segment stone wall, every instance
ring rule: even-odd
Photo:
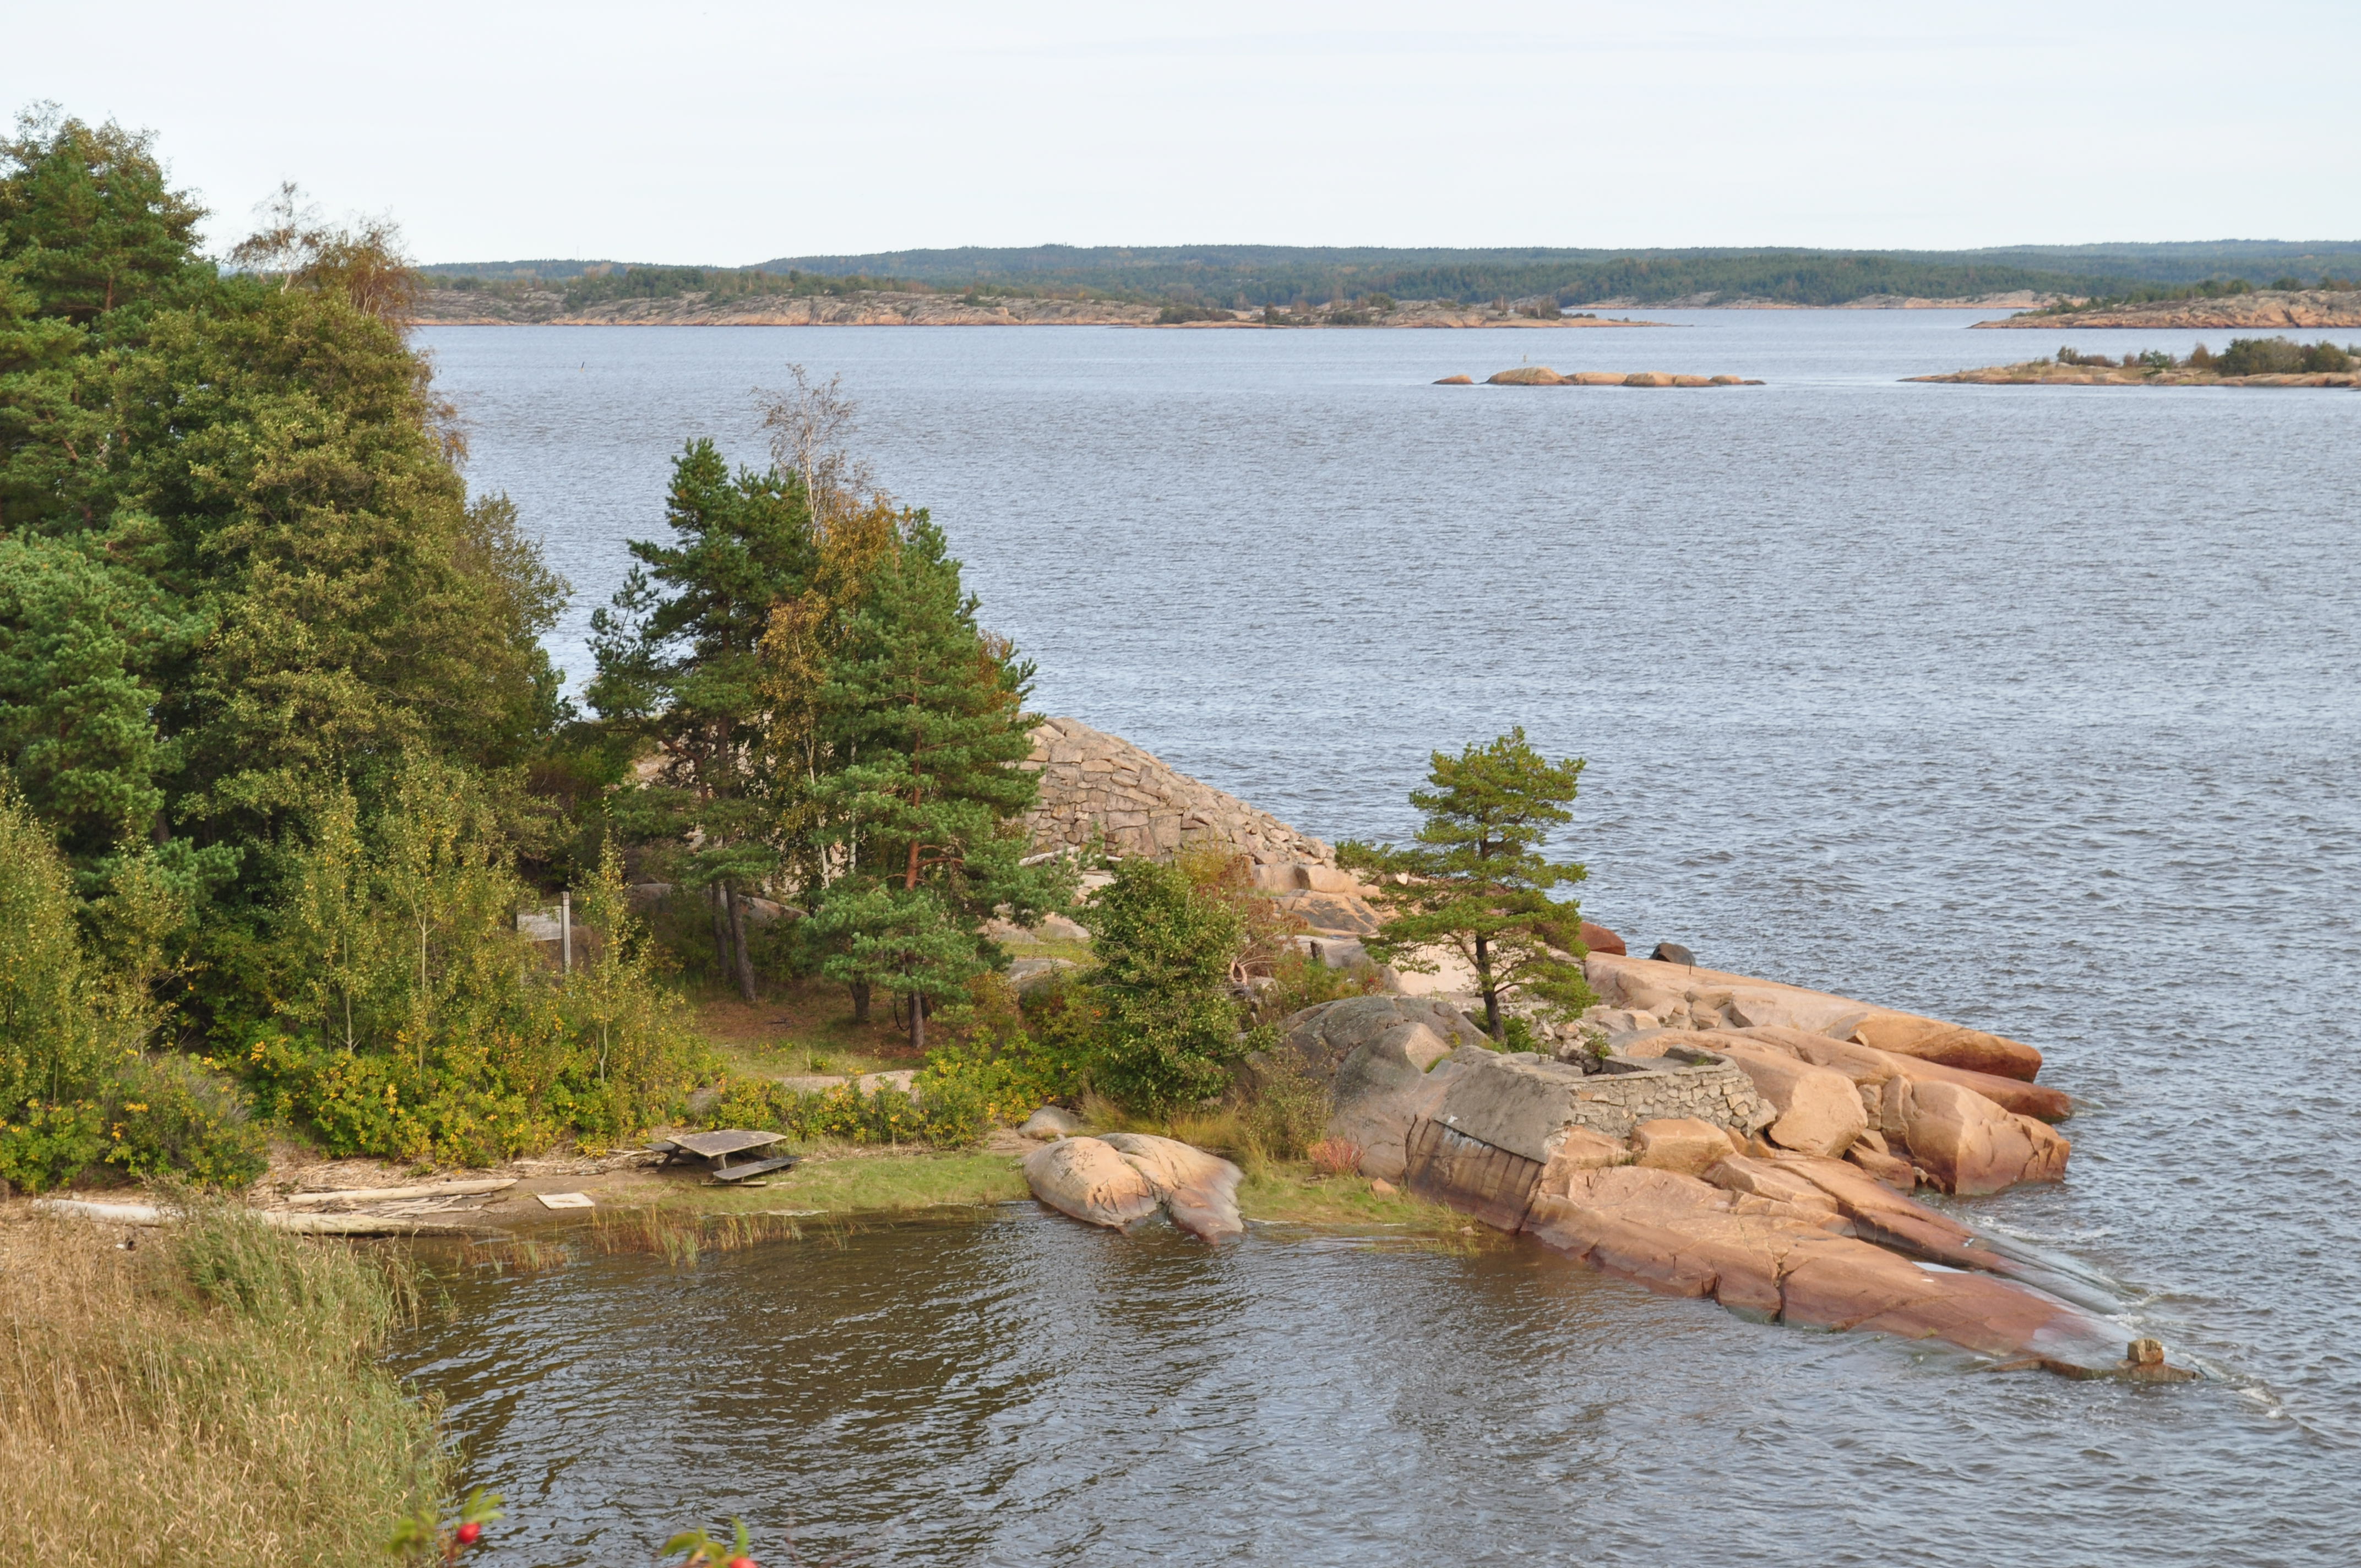
[[[1571,1123],[1617,1139],[1627,1138],[1638,1123],[1653,1119],[1692,1117],[1749,1135],[1768,1125],[1778,1114],[1739,1068],[1726,1058],[1699,1053],[1704,1060],[1686,1064],[1666,1057],[1628,1062],[1609,1058],[1607,1070],[1587,1076],[1574,1092]]]
[[[1116,853],[1162,855],[1191,843],[1213,842],[1231,845],[1258,866],[1334,865],[1333,847],[1233,796],[1179,773],[1131,743],[1067,718],[1050,718],[1032,732],[1033,751],[1023,765],[1041,774],[1040,799],[1025,822],[1037,852],[1085,847],[1102,833]]]

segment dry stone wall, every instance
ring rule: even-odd
[[[1146,751],[1069,718],[1050,718],[1032,732],[1033,751],[1023,766],[1040,773],[1040,799],[1025,822],[1037,852],[1084,848],[1103,834],[1112,850],[1123,854],[1165,855],[1185,845],[1210,842],[1231,845],[1258,866],[1334,865],[1333,847],[1233,796],[1177,772]]]

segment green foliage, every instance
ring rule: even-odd
[[[1412,791],[1409,799],[1426,817],[1411,848],[1343,844],[1339,862],[1376,873],[1377,901],[1390,916],[1368,949],[1378,960],[1413,970],[1435,967],[1419,949],[1438,945],[1455,948],[1472,967],[1485,1002],[1487,1028],[1497,1041],[1505,1037],[1500,999],[1513,990],[1535,996],[1562,1011],[1577,1011],[1592,1000],[1580,968],[1579,910],[1575,900],[1553,901],[1547,889],[1584,880],[1581,865],[1550,861],[1541,851],[1552,828],[1569,821],[1583,763],[1579,759],[1551,762],[1530,746],[1521,727],[1485,746],[1468,746],[1456,757],[1432,753],[1431,789]]]
[[[262,1129],[253,1124],[236,1083],[186,1058],[173,1053],[153,1060],[136,1058],[117,1076],[109,1092],[106,1162],[140,1179],[173,1178],[199,1187],[242,1189],[259,1178],[268,1168],[268,1144]]]
[[[811,786],[815,824],[836,873],[818,892],[809,937],[827,950],[820,970],[852,986],[882,986],[932,1003],[961,994],[994,955],[976,933],[997,905],[1024,920],[1064,904],[1071,869],[1062,862],[1024,866],[1027,843],[1016,821],[1035,800],[1038,780],[1018,763],[1031,750],[1024,705],[1033,667],[983,631],[942,532],[922,511],[904,515],[898,541],[876,558],[817,698],[829,767]],[[913,1047],[924,1049],[924,1005],[909,1008]]]
[[[711,1065],[678,998],[663,986],[644,932],[630,914],[619,853],[607,850],[577,911],[590,939],[572,975],[555,976],[514,930],[513,914],[526,894],[503,861],[496,817],[470,776],[428,759],[405,762],[385,811],[361,824],[348,797],[332,797],[319,812],[310,840],[290,851],[291,888],[276,948],[283,1000],[274,1025],[255,1031],[238,1064],[275,1114],[308,1126],[333,1153],[486,1161],[533,1151],[570,1130],[588,1142],[611,1143],[642,1129]]]
[[[0,1177],[20,1190],[37,1193],[64,1183],[104,1157],[109,1146],[104,1109],[91,1100],[44,1102],[34,1099],[0,1114]]]
[[[1290,948],[1279,956],[1270,966],[1270,985],[1258,992],[1254,1008],[1257,1023],[1276,1023],[1306,1008],[1354,996],[1380,993],[1385,986],[1375,967],[1363,961],[1347,968],[1333,968],[1312,955]]]
[[[1201,893],[1180,865],[1135,857],[1115,863],[1113,881],[1091,896],[1087,916],[1098,964],[1089,989],[1101,1020],[1086,1048],[1085,1064],[1091,1088],[1127,1109],[1159,1112],[1218,1094],[1228,1082],[1228,1066],[1254,1049],[1241,1036],[1239,1009],[1228,991],[1232,961],[1247,938],[1245,922],[1225,901]]]
[[[1242,1123],[1257,1154],[1265,1159],[1290,1160],[1301,1158],[1311,1145],[1324,1136],[1330,1111],[1327,1086],[1315,1077],[1297,1052],[1279,1049],[1277,1029],[1266,1026],[1253,1033],[1247,1044],[1259,1054],[1242,1091]]]
[[[2213,368],[2221,375],[2301,374],[2345,371],[2352,367],[2353,358],[2345,350],[2326,340],[2306,346],[2283,336],[2266,338],[2233,339],[2226,350],[2213,358]]]
[[[731,472],[710,441],[696,441],[675,461],[666,513],[674,543],[631,542],[636,564],[614,601],[592,618],[598,672],[589,697],[613,730],[658,750],[662,763],[652,787],[632,792],[618,804],[635,835],[664,843],[684,884],[718,890],[717,956],[750,1001],[754,980],[739,896],[768,882],[782,866],[772,831],[779,815],[779,770],[772,754],[761,648],[774,606],[802,596],[820,566],[820,548],[808,493],[801,476],[778,470]]]
[[[205,214],[183,193],[169,190],[148,133],[128,133],[112,122],[94,127],[43,108],[19,115],[16,137],[0,144],[0,249],[38,296],[41,313],[81,323],[152,294],[191,269],[196,225]]]

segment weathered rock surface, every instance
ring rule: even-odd
[[[1094,1137],[1064,1137],[1026,1157],[1022,1169],[1037,1199],[1078,1220],[1115,1228],[1126,1228],[1157,1212],[1161,1197],[1148,1178],[1109,1144]]]
[[[1615,931],[1585,919],[1580,924],[1580,939],[1587,951],[1596,952],[1615,956],[1623,956],[1628,952],[1624,940]]]
[[[2262,291],[2241,294],[2043,314],[2026,314],[1972,323],[1975,327],[2072,331],[2076,328],[2225,329],[2269,332],[2280,329],[2361,326],[2361,291]]]
[[[1891,1144],[1898,1139],[1916,1166],[1943,1190],[1965,1196],[1995,1193],[2019,1182],[2063,1179],[2071,1145],[2044,1123],[2005,1111],[1981,1095],[1955,1084],[1893,1079],[1885,1085],[1879,1129]]]
[[[1756,1089],[1780,1113],[1763,1131],[1771,1141],[1785,1148],[1822,1156],[1840,1156],[1870,1124],[1868,1113],[1851,1080],[1839,1072],[1814,1065],[1735,1031],[1725,1034],[1686,1036],[1687,1042],[1728,1055],[1747,1075]]]
[[[1082,848],[1102,836],[1117,853],[1159,855],[1192,843],[1212,842],[1231,846],[1257,864],[1334,863],[1332,847],[1234,797],[1179,773],[1138,747],[1067,718],[1050,718],[1032,732],[1033,751],[1024,764],[1040,775],[1040,796],[1024,824],[1037,851]]]
[[[1045,1105],[1036,1110],[1017,1130],[1022,1136],[1048,1140],[1068,1137],[1079,1132],[1082,1124],[1078,1118],[1058,1106]]]
[[[1639,1123],[1630,1138],[1635,1166],[1701,1176],[1733,1155],[1733,1144],[1727,1132],[1712,1124],[1691,1118],[1660,1118]]]
[[[1978,1273],[1927,1269],[1870,1243],[1830,1231],[1847,1223],[1817,1205],[1725,1189],[1681,1173],[1623,1167],[1580,1174],[1565,1197],[1543,1193],[1533,1198],[1525,1228],[1545,1245],[1667,1294],[1712,1297],[1730,1310],[1800,1326],[1859,1330],[1914,1339],[1938,1339],[1993,1356],[2039,1358],[2070,1367],[2112,1367],[2121,1356],[2110,1326],[2020,1284]]]
[[[1329,1135],[1356,1144],[1364,1150],[1360,1169],[1374,1177],[1400,1179],[1406,1172],[1406,1139],[1412,1123],[1433,1113],[1452,1075],[1427,1071],[1461,1045],[1481,1048],[1482,1035],[1455,1006],[1428,999],[1373,996],[1349,998],[1298,1012],[1285,1022],[1280,1051],[1290,1053],[1313,1078],[1329,1082]],[[1258,1068],[1250,1060],[1246,1069],[1250,1077]]]
[[[1143,1134],[1108,1133],[1100,1140],[1114,1147],[1157,1189],[1174,1224],[1203,1240],[1214,1244],[1243,1234],[1244,1226],[1235,1198],[1242,1173],[1232,1163],[1175,1139]]]
[[[2071,1098],[2055,1088],[1886,1052],[1851,1041],[1839,1041],[1814,1032],[1773,1025],[1736,1031],[1738,1036],[1795,1055],[1802,1060],[1846,1074],[1863,1093],[1864,1104],[1876,1104],[1887,1079],[1901,1077],[1915,1081],[1946,1081],[1971,1091],[2013,1112],[2052,1123],[2067,1119],[2072,1113]]]
[[[1213,1243],[1242,1234],[1243,1226],[1235,1198],[1241,1173],[1228,1162],[1176,1140],[1145,1135],[1110,1134],[1101,1137],[1065,1136],[1033,1152],[1022,1164],[1028,1185],[1039,1201],[1084,1222],[1123,1230],[1165,1208],[1176,1226]]]
[[[2041,1060],[2038,1051],[2018,1041],[1938,1020],[1879,1007],[1850,998],[1747,976],[1674,963],[1594,952],[1584,961],[1590,985],[1606,1003],[1651,1014],[1661,1025],[1696,1028],[1785,1026],[1861,1042],[1890,1053],[2028,1081],[2037,1077]]]

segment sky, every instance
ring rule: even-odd
[[[567,257],[739,265],[783,256],[968,245],[1213,243],[1610,247],[1753,245],[1937,248],[2119,240],[2361,237],[2361,186],[2349,86],[2361,66],[2361,3],[1853,3],[1516,4],[500,4],[387,7],[122,0],[94,14],[54,0],[6,0],[0,16],[0,109],[54,100],[68,114],[154,129],[175,178],[209,205],[217,247],[247,231],[256,203],[291,179],[333,213],[390,215],[425,262]]]

